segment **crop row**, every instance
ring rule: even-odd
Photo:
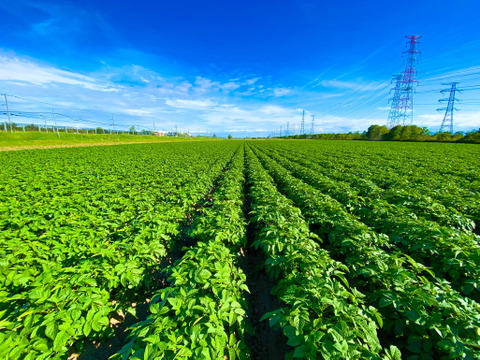
[[[345,183],[320,174],[310,167],[298,164],[298,159],[291,156],[286,157],[270,151],[269,155],[299,178],[342,203],[351,213],[357,216],[366,224],[373,227],[376,231],[387,234],[390,240],[411,256],[417,261],[433,268],[437,275],[448,278],[455,287],[464,294],[480,301],[480,271],[477,265],[480,261],[480,249],[477,236],[468,230],[460,230],[446,226],[440,226],[435,222],[416,215],[409,209],[400,204],[392,204],[383,199],[359,195],[356,189]],[[349,180],[349,175],[344,175],[344,180]]]
[[[293,176],[279,164],[257,150],[256,155],[260,157],[263,165],[268,169],[282,191],[299,205],[315,232],[326,242],[329,252],[336,258],[347,264],[350,270],[348,277],[351,282],[365,293],[368,304],[379,309],[384,319],[383,329],[385,342],[396,344],[404,352],[424,358],[459,357],[473,359],[479,356],[479,346],[480,306],[467,298],[464,298],[452,289],[447,281],[437,278],[428,269],[405,254],[396,250],[386,236],[379,234],[346,212],[344,206],[332,198]]]
[[[285,154],[295,154],[300,159],[307,162],[322,174],[338,181],[346,181],[345,177],[350,178],[361,193],[373,197],[380,197],[394,203],[401,203],[411,209],[415,214],[427,217],[446,225],[453,225],[462,228],[471,228],[473,224],[472,219],[480,226],[480,200],[478,196],[480,189],[480,178],[474,161],[478,156],[477,147],[468,145],[452,146],[445,144],[391,144],[392,148],[375,144],[365,144],[354,146],[329,145],[328,147],[302,143],[292,149],[292,143],[274,147]]]
[[[170,286],[155,292],[150,305],[151,315],[146,320],[135,325],[129,341],[115,357],[126,359],[181,359],[185,358],[204,359],[248,359],[249,355],[244,340],[246,332],[246,303],[243,294],[247,290],[245,273],[239,268],[240,248],[246,245],[246,221],[242,209],[243,193],[243,148],[241,147],[236,153],[210,197],[208,204],[204,204],[192,226],[189,235],[197,240],[197,244],[189,248],[181,259],[171,267]]]
[[[253,245],[262,249],[267,258],[265,265],[267,272],[277,283],[272,290],[286,306],[265,315],[272,326],[280,326],[288,339],[288,345],[295,347],[290,357],[313,359],[346,359],[379,358],[382,351],[376,332],[381,317],[375,309],[364,305],[363,296],[359,291],[349,285],[346,276],[348,268],[330,257],[328,253],[319,246],[315,235],[310,232],[308,225],[303,219],[299,209],[294,206],[291,201],[278,192],[272,179],[266,172],[250,149],[247,149],[247,163],[246,167],[249,190],[248,194],[252,204],[252,213],[256,231]],[[396,358],[399,350],[393,347],[385,351],[385,358]]]
[[[88,355],[91,345],[105,344],[116,335],[114,323],[129,313],[135,315],[136,304],[148,305],[149,313],[126,331],[131,334],[116,348],[109,349],[115,360],[182,359],[257,359],[261,357],[255,337],[281,333],[287,358],[322,359],[480,359],[480,253],[475,226],[478,221],[478,171],[469,157],[476,152],[473,147],[440,147],[445,144],[389,144],[293,141],[238,142],[231,141],[154,144],[0,153],[0,228],[0,359],[60,359]],[[269,301],[269,312],[256,304],[268,292],[278,299]],[[459,161],[457,166],[435,152],[441,148]],[[265,282],[252,280],[258,275],[271,278],[267,289],[257,288]],[[266,321],[275,330],[270,333],[257,323]]]
[[[107,152],[87,150],[55,152],[44,159],[45,152],[26,152],[3,170],[0,193],[2,198],[0,231],[1,235],[0,261],[0,357],[7,359],[39,359],[64,356],[74,345],[80,351],[85,339],[98,340],[114,335],[109,319],[118,313],[135,312],[131,304],[142,300],[155,285],[158,267],[180,236],[180,228],[186,216],[213,186],[213,182],[232,153],[233,147],[219,155],[214,149],[184,149],[177,155],[175,149],[167,148],[169,161],[165,162],[164,153],[156,159],[159,148],[144,145],[111,149]],[[89,163],[85,164],[87,154]]]

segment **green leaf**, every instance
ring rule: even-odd
[[[44,339],[40,339],[35,342],[34,341],[33,348],[38,351],[46,353],[49,351],[49,348],[45,340]]]
[[[343,353],[346,353],[348,350],[348,344],[345,340],[341,340],[343,341],[337,342],[334,345],[334,346],[337,350]]]
[[[304,345],[298,346],[300,347],[295,348],[293,356],[295,358],[303,358],[307,357],[308,353],[307,347]]]
[[[84,325],[83,328],[83,334],[87,337],[88,337],[92,329],[91,321],[86,320]]]
[[[45,330],[45,335],[51,339],[53,340],[56,338],[58,331],[58,326],[55,321],[52,321],[48,323]]]
[[[393,303],[393,300],[389,298],[385,297],[383,297],[380,299],[379,306],[381,307],[385,307]]]
[[[70,336],[67,331],[60,331],[55,338],[53,348],[53,350],[58,352],[59,351],[65,346],[70,337]]]
[[[102,328],[108,326],[109,324],[109,322],[108,317],[102,315],[102,312],[97,312],[94,316],[92,320],[92,328],[93,330],[98,332],[102,330]]]
[[[156,303],[151,305],[150,305],[149,309],[152,314],[157,314],[159,310],[160,306],[160,304]]]
[[[392,345],[391,345],[389,350],[386,350],[386,359],[389,360],[402,360],[401,352],[400,351],[396,346]]]
[[[450,340],[446,339],[441,341],[440,341],[437,343],[439,347],[443,349],[448,351],[450,349],[454,347],[455,347],[455,343]]]

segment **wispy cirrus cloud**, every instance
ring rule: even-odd
[[[49,105],[12,98],[11,109],[17,111],[58,112],[66,115],[56,121],[69,121],[74,118],[77,126],[98,122],[100,126],[110,126],[114,117],[116,126],[128,128],[134,124],[137,128],[170,130],[177,126],[181,130],[201,133],[206,131],[221,134],[266,135],[281,128],[285,131],[288,122],[292,132],[294,125],[299,132],[302,109],[306,109],[308,119],[315,113],[316,132],[364,131],[373,123],[384,124],[388,113],[389,82],[368,81],[360,78],[348,79],[317,79],[306,88],[273,84],[268,79],[253,75],[210,78],[206,75],[182,76],[166,71],[154,70],[133,63],[115,67],[105,61],[93,71],[80,73],[64,69],[5,51],[0,51],[0,92],[21,96],[45,103]],[[456,114],[456,122],[460,128],[478,127],[478,113],[469,112]],[[436,127],[441,120],[441,115],[417,111],[418,125]],[[474,74],[479,68],[465,69],[464,74]]]
[[[218,132],[227,129],[249,132],[251,128],[269,127],[278,122],[287,120],[295,111],[281,106],[265,105],[262,99],[245,98],[244,91],[256,93],[267,92],[259,77],[249,76],[238,78],[228,78],[223,81],[210,79],[204,76],[189,78],[162,74],[135,64],[126,65],[116,68],[105,63],[94,72],[78,73],[62,69],[10,53],[0,53],[0,79],[5,84],[3,91],[41,102],[32,102],[21,97],[11,99],[13,111],[40,111],[51,112],[52,108],[57,112],[65,113],[66,117],[61,117],[61,121],[76,120],[76,126],[84,126],[97,120],[102,127],[112,124],[114,114],[116,126],[125,126],[152,127],[155,121],[156,128],[168,129],[177,125],[190,130],[200,132],[206,128],[214,129]],[[270,96],[276,91],[278,95],[285,95],[291,90],[279,88],[269,88]]]
[[[274,88],[273,91],[273,95],[276,97],[280,97],[290,95],[292,93],[292,89],[286,88]]]
[[[377,82],[373,81],[367,82],[363,80],[344,81],[340,80],[330,80],[324,79],[316,82],[316,84],[312,86],[315,87],[333,88],[346,90],[367,91],[373,91],[381,89],[386,86],[386,82]]]
[[[217,104],[209,99],[208,99],[186,100],[188,99],[167,99],[165,102],[167,105],[175,108],[184,109],[193,109],[197,110],[200,109],[204,109],[212,107],[216,105]]]
[[[106,84],[98,81],[94,78],[73,72],[63,70],[47,65],[41,65],[32,61],[17,57],[9,57],[4,55],[0,55],[0,81],[10,81],[18,83],[25,83],[40,86],[56,85],[61,84],[82,87],[91,90],[106,92],[116,92],[120,90],[112,84]]]
[[[129,115],[138,116],[150,116],[148,117],[154,116],[153,112],[148,110],[138,109],[122,109],[121,111]]]

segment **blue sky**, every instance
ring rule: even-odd
[[[365,131],[371,124],[385,124],[387,120],[392,75],[403,71],[402,52],[406,50],[406,35],[421,35],[419,49],[422,53],[417,66],[419,84],[415,98],[414,124],[438,131],[443,117],[438,99],[446,97],[438,91],[446,87],[441,84],[458,80],[465,91],[457,96],[464,101],[457,106],[462,110],[455,114],[455,131],[468,131],[480,127],[480,60],[480,28],[478,24],[479,0],[394,2],[386,1],[212,1],[41,1],[3,0],[0,4],[0,93],[7,93],[11,113],[24,114],[31,112],[28,122],[53,121],[46,113],[54,111],[58,123],[80,126],[112,126],[112,112],[116,128],[127,128],[134,124],[138,129],[155,129],[188,131],[199,134],[214,133],[220,136],[269,136],[281,130],[299,131],[302,108],[306,111],[306,131],[311,129],[311,115],[315,115],[315,132]]]

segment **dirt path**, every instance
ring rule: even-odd
[[[133,144],[156,143],[160,143],[175,142],[167,140],[168,141],[162,141],[128,142],[104,142],[88,143],[70,144],[48,145],[44,145],[22,146],[3,146],[5,147],[0,146],[0,151],[13,151],[18,150],[41,149],[61,148],[76,147],[84,147],[95,146],[118,145]]]

